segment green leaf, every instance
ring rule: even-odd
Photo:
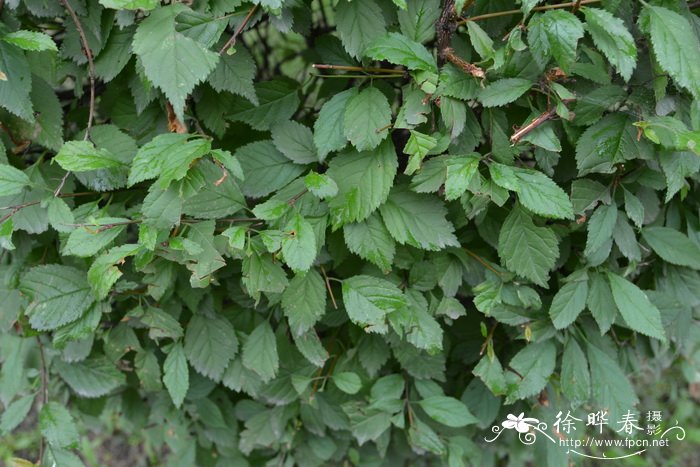
[[[77,447],[80,440],[80,436],[72,416],[66,407],[60,403],[56,402],[50,402],[43,406],[39,415],[39,427],[42,435],[51,447],[56,448],[70,448]]]
[[[372,214],[365,221],[344,225],[343,230],[345,242],[349,250],[364,259],[374,264],[386,272],[390,270],[392,265],[395,253],[395,243],[378,214]]]
[[[5,406],[5,409],[0,418],[0,433],[6,435],[11,432],[25,420],[33,404],[35,397],[34,393],[16,400],[8,405]]]
[[[254,142],[241,147],[236,151],[235,156],[240,162],[245,175],[245,179],[241,186],[243,192],[246,196],[258,198],[269,194],[283,187],[300,175],[304,171],[304,167],[293,163],[276,149],[271,140]]]
[[[187,326],[184,343],[184,351],[191,366],[201,374],[216,381],[220,380],[229,363],[235,356],[238,350],[238,341],[233,327],[229,321],[222,317],[212,317],[199,314],[195,314]]]
[[[272,139],[276,148],[292,161],[299,164],[313,163],[318,161],[318,157],[316,151],[313,140],[313,134],[309,128],[295,121],[289,121],[276,124],[271,128]]]
[[[317,249],[316,240],[313,228],[309,222],[297,213],[285,226],[281,246],[285,261],[290,268],[296,272],[308,271],[315,261]]]
[[[388,140],[382,143],[377,150],[360,152],[349,150],[333,158],[329,164],[327,175],[337,182],[338,188],[338,194],[329,201],[329,205],[332,225],[334,230],[347,223],[361,221],[365,219],[381,205],[388,197],[397,169],[398,163],[392,141]]]
[[[695,269],[700,271],[700,248],[684,234],[674,229],[667,227],[652,226],[642,229],[642,236],[652,249],[666,262]]]
[[[484,107],[497,107],[506,105],[516,100],[531,88],[532,82],[529,80],[521,78],[505,78],[494,82],[482,89],[479,95],[479,99],[482,103]]]
[[[163,382],[167,389],[174,404],[178,409],[181,405],[189,388],[189,375],[187,361],[182,344],[178,342],[172,347],[165,360],[163,366]]]
[[[420,168],[421,163],[423,159],[428,153],[432,149],[437,145],[437,139],[413,130],[411,130],[409,138],[405,146],[403,151],[411,156],[404,172],[405,174],[410,175]]]
[[[41,51],[45,50],[58,51],[57,46],[50,36],[43,33],[24,30],[20,30],[2,36],[2,40],[18,47],[24,50],[35,51]]]
[[[97,398],[108,394],[126,382],[125,374],[120,371],[106,357],[101,356],[89,358],[81,362],[73,363],[56,362],[56,368],[61,377],[75,393],[86,398]]]
[[[586,20],[587,29],[597,47],[617,70],[625,81],[629,80],[636,65],[637,52],[634,40],[632,36],[621,19],[617,18],[607,11],[602,9],[594,8],[583,8]]]
[[[471,43],[475,50],[484,61],[494,57],[495,53],[493,45],[493,41],[485,31],[475,22],[471,21],[466,23],[468,33]]]
[[[401,309],[407,306],[406,298],[396,286],[387,280],[365,275],[356,275],[343,281],[342,289],[343,301],[348,315],[352,322],[362,327],[368,332],[376,332],[382,334],[387,332],[386,315]]]
[[[276,376],[279,368],[279,361],[276,338],[269,322],[265,321],[256,327],[248,337],[243,346],[242,355],[242,361],[244,366],[253,371],[259,376],[263,382],[269,381]]]
[[[528,25],[528,40],[533,57],[543,70],[553,56],[562,70],[567,74],[575,60],[578,40],[584,36],[584,26],[575,15],[562,9],[548,11],[542,14],[537,14],[533,16]]]
[[[556,236],[550,228],[536,226],[528,214],[520,209],[514,209],[507,217],[501,229],[498,240],[498,249],[499,255],[506,268],[546,288],[549,272],[554,266],[559,255],[558,241]]]
[[[6,109],[13,114],[29,122],[35,121],[30,93],[32,86],[31,72],[27,61],[22,51],[13,45],[0,41],[0,91],[0,106]]]
[[[289,323],[290,328],[295,336],[299,336],[305,333],[314,326],[316,322],[322,318],[325,313],[326,307],[326,291],[324,282],[319,273],[313,269],[304,274],[298,274],[291,280],[289,285],[285,290],[282,296],[282,307]]]
[[[186,174],[187,166],[178,165],[178,161],[188,164],[195,159],[204,155],[208,150],[206,140],[196,140],[188,141],[189,135],[185,134],[169,133],[158,135],[139,149],[133,160],[129,175],[128,184],[132,186],[137,183],[146,180],[160,177],[166,164],[173,170],[180,172],[184,169]],[[160,186],[164,189],[168,186]]]
[[[588,342],[587,352],[591,376],[592,397],[599,407],[604,407],[609,411],[608,420],[618,420],[620,415],[634,407],[638,400],[627,376],[613,359],[603,351]]]
[[[569,198],[562,188],[544,174],[538,171],[529,169],[518,168],[513,170],[517,179],[517,188],[518,198],[521,204],[531,211],[542,216],[547,217],[565,219],[574,219],[573,207]]]
[[[589,291],[586,304],[590,310],[599,327],[602,334],[606,333],[612,325],[617,314],[617,310],[609,283],[605,275],[601,273],[592,273],[589,277]]]
[[[512,402],[516,400],[532,396],[540,392],[546,385],[550,376],[554,370],[556,361],[556,345],[550,340],[542,342],[528,344],[513,357],[510,362],[510,368],[515,369],[522,378],[518,383],[515,391],[510,394],[506,400],[506,403]]]
[[[369,45],[371,41],[380,36],[384,35],[386,29],[384,17],[380,8],[373,0],[355,0],[351,1],[341,0],[336,7],[335,17],[337,18],[337,30],[346,51],[355,58],[360,58],[365,48]]]
[[[322,106],[317,119],[314,124],[314,132],[313,139],[321,160],[324,160],[328,153],[342,149],[347,145],[347,139],[344,132],[344,122],[345,110],[350,99],[357,95],[358,91],[357,88],[350,88],[340,93],[336,94]]]
[[[156,8],[159,4],[159,0],[99,0],[100,4],[101,4],[106,8],[110,8],[119,10],[123,9],[132,10],[151,10]]]
[[[364,50],[364,55],[375,60],[385,60],[391,63],[405,66],[408,70],[422,70],[437,73],[437,68],[436,61],[428,50],[421,44],[412,40],[401,34],[395,33],[390,33],[382,37],[376,39]]]
[[[397,12],[398,20],[402,34],[417,42],[424,43],[434,38],[435,34],[435,25],[440,15],[441,10],[439,1],[435,0],[406,0],[406,8]]]
[[[360,151],[375,149],[388,135],[388,126],[391,122],[391,109],[385,95],[375,87],[369,87],[348,99],[343,119],[344,134],[351,143]]]
[[[89,257],[94,255],[108,245],[124,231],[129,220],[124,218],[113,218],[102,218],[95,220],[89,225],[79,227],[72,231],[68,238],[64,248],[63,253],[67,255],[72,255],[80,257]]]
[[[117,168],[126,165],[107,150],[97,148],[89,141],[69,141],[64,143],[60,150],[54,159],[63,169],[75,172],[83,172],[97,169],[112,168]]]
[[[255,85],[255,92],[259,99],[252,102],[248,100],[237,99],[229,110],[227,118],[249,124],[254,130],[267,131],[276,123],[288,121],[297,109],[300,103],[296,83],[285,79],[272,79]]]
[[[640,21],[642,28],[649,34],[656,59],[664,71],[668,72],[677,84],[690,91],[695,98],[700,98],[700,69],[697,65],[700,61],[700,44],[696,35],[692,34],[693,28],[687,19],[672,10],[659,6],[645,5]]]
[[[480,182],[478,171],[480,159],[480,155],[476,155],[450,157],[447,162],[447,170],[445,182],[445,199],[449,201],[457,199],[468,189],[475,183]]]
[[[304,184],[309,191],[317,197],[322,199],[336,196],[338,192],[338,187],[334,180],[325,174],[319,174],[311,170],[304,178]]]
[[[433,419],[442,424],[451,427],[458,428],[473,424],[479,423],[479,420],[471,414],[467,407],[460,401],[452,397],[444,396],[432,396],[418,402],[422,409]]]
[[[633,121],[624,113],[614,113],[608,115],[585,131],[578,140],[576,147],[576,158],[579,175],[584,175],[590,173],[611,173],[615,170],[613,165],[636,157],[647,152],[646,145],[637,140],[636,129],[633,125]]]
[[[214,89],[220,92],[228,91],[228,92],[242,96],[246,98],[255,105],[259,104],[254,85],[254,81],[256,70],[255,62],[248,52],[245,48],[239,48],[234,55],[225,54],[221,56],[215,68],[209,76],[208,81]]]
[[[662,340],[666,340],[665,333],[662,325],[660,312],[643,291],[633,283],[622,277],[612,273],[607,273],[608,278],[615,303],[627,325],[632,329],[648,336]]]
[[[446,218],[447,212],[441,201],[433,196],[414,193],[410,191],[404,186],[397,186],[392,191],[385,204],[380,207],[381,214],[387,229],[395,240],[401,244],[406,244],[422,249],[435,251],[450,246],[456,246],[460,245],[454,234],[454,227]]]
[[[182,121],[186,98],[198,83],[204,80],[215,67],[219,59],[219,55],[207,49],[196,41],[177,31],[175,27],[175,17],[187,9],[183,4],[176,4],[154,10],[148,17],[139,23],[132,45],[134,51],[140,58],[146,75],[153,84],[162,90],[172,105],[178,119]]]
[[[617,207],[614,205],[601,205],[595,210],[588,223],[588,233],[584,255],[590,256],[605,244],[612,237],[615,227],[618,215]]]
[[[72,267],[57,265],[44,265],[34,267],[22,277],[21,284],[22,291],[29,296],[31,301],[25,312],[29,317],[29,321],[33,328],[40,330],[52,330],[77,320],[89,309],[93,302],[92,293],[84,272]]]
[[[587,277],[585,276],[580,280],[576,280],[567,283],[557,291],[550,307],[549,314],[556,329],[564,329],[573,323],[586,305],[586,301],[588,294],[588,286]]]
[[[278,263],[273,262],[269,255],[262,255],[254,252],[243,259],[243,276],[242,281],[251,296],[258,297],[260,292],[281,293],[288,284],[288,280],[284,271]]]
[[[362,387],[362,383],[360,377],[356,373],[352,372],[342,372],[333,374],[332,379],[334,383],[339,389],[347,394],[356,394]]]
[[[90,285],[97,300],[104,300],[107,296],[112,287],[123,274],[116,265],[122,263],[126,257],[135,255],[141,249],[140,245],[127,244],[115,247],[98,257],[93,263],[88,271],[87,276]]]
[[[565,344],[561,367],[561,376],[560,380],[562,392],[573,404],[577,406],[588,401],[591,391],[591,379],[589,371],[587,358],[575,340],[571,336]]]
[[[9,165],[0,165],[0,196],[6,196],[18,194],[27,186],[31,184],[29,177],[23,172]]]

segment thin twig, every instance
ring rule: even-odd
[[[525,136],[543,124],[547,121],[553,118],[556,114],[556,108],[552,108],[538,116],[529,123],[521,128],[516,130],[510,138],[510,141],[512,145],[516,144]],[[562,100],[562,102],[566,103],[571,101],[571,98],[566,100]]]
[[[45,406],[48,402],[48,375],[46,361],[45,359],[43,343],[41,341],[40,336],[36,335],[36,340],[38,344],[40,359],[41,367],[40,371],[41,377],[41,390],[42,400],[41,407]],[[42,461],[44,453],[44,438],[42,435],[40,443],[39,458],[37,464],[40,464]]]
[[[479,67],[464,60],[460,57],[456,55],[454,51],[451,47],[446,47],[442,53],[445,59],[459,68],[466,73],[476,78],[485,79],[485,73],[482,68]]]
[[[498,324],[497,320],[492,326],[485,340],[480,349],[479,353],[480,357],[484,352],[489,342],[492,341],[493,336],[496,328]]]
[[[367,68],[356,66],[335,65],[331,64],[312,64],[312,67],[318,69],[324,69],[346,71],[353,71],[373,73],[382,73],[399,74],[403,75],[406,71],[401,69],[377,68],[373,68],[371,67]]]
[[[219,53],[222,55],[227,52],[227,50],[236,44],[237,38],[246,26],[250,20],[257,10],[258,5],[254,5],[249,11],[246,16],[241,23],[234,32],[230,39],[224,44]]]
[[[95,67],[92,53],[83,28],[77,15],[67,0],[62,0],[63,5],[69,13],[77,29],[84,53],[88,62],[88,74],[90,86],[90,95],[88,119],[84,135],[83,140],[87,141],[89,137],[94,118],[95,108]],[[54,197],[58,197],[65,184],[67,179],[71,171],[67,171],[62,178],[54,193]]]
[[[466,253],[473,257],[475,259],[485,267],[494,273],[500,276],[502,273],[494,268],[478,255],[472,251],[468,249],[465,249]]]
[[[576,0],[576,1],[573,7],[572,8],[572,13],[576,13],[579,9],[581,4],[581,0]]]
[[[90,85],[90,98],[88,120],[85,134],[83,139],[87,141],[93,123],[95,110],[95,77],[96,75],[93,57],[86,35],[78,17],[73,9],[70,5],[67,0],[62,0],[62,2],[69,13],[77,29],[84,53],[87,59]]]
[[[496,12],[460,19],[456,24],[463,24],[472,21],[478,21],[497,17],[513,15],[522,13],[522,10],[518,9],[510,10]],[[603,0],[578,0],[576,1],[552,5],[545,5],[533,8],[532,11],[544,11],[554,9],[566,8],[573,7],[577,2],[579,5],[585,5],[594,3],[598,3]]]
[[[332,303],[335,310],[339,309],[338,308],[332,289],[330,283],[329,279],[323,266],[321,264],[320,268],[325,281],[326,287],[331,298]]]

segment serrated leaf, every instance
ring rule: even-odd
[[[385,95],[375,87],[369,87],[348,99],[343,119],[344,136],[360,151],[375,149],[388,135],[388,126],[391,122],[391,109]]]
[[[213,317],[195,314],[190,321],[186,330],[184,344],[184,351],[188,361],[197,372],[214,380],[219,381],[229,363],[235,356],[238,350],[238,341],[233,327],[229,321],[222,317]]]
[[[374,151],[357,152],[352,150],[347,151],[337,156],[331,160],[327,173],[338,184],[338,194],[329,201],[331,220],[334,229],[351,222],[356,222],[364,220],[382,204],[387,198],[395,177],[398,164],[393,144],[390,140],[386,140]]]
[[[140,22],[133,40],[133,50],[141,59],[145,73],[152,83],[162,90],[172,105],[178,119],[182,122],[186,98],[198,83],[204,80],[216,66],[219,60],[219,55],[207,49],[196,41],[177,31],[175,27],[175,17],[187,9],[183,4],[176,4],[154,10],[147,18]]]
[[[61,377],[70,387],[75,392],[82,397],[91,398],[98,398],[110,393],[115,389],[124,384],[126,380],[125,375],[121,372],[104,356],[89,358],[81,362],[73,363],[56,362],[56,368]]]
[[[347,102],[358,93],[357,88],[350,88],[340,93],[336,94],[322,106],[317,119],[314,124],[314,143],[317,149],[321,160],[324,160],[328,153],[342,149],[347,145],[347,139],[344,132],[344,119]]]
[[[189,387],[189,375],[187,361],[182,344],[178,342],[171,349],[167,356],[163,365],[163,382],[169,393],[174,405],[178,408],[181,406]]]
[[[296,214],[286,225],[283,230],[283,236],[281,244],[282,253],[287,264],[293,271],[298,272],[308,271],[314,262],[316,257],[316,239],[314,230],[310,223],[300,215]]]
[[[618,71],[625,81],[629,80],[636,65],[637,52],[634,40],[632,36],[621,19],[617,18],[607,11],[602,9],[594,8],[583,8],[586,20],[587,29],[597,47]]]
[[[58,49],[51,37],[44,33],[25,30],[20,30],[3,35],[1,39],[6,42],[14,45],[24,50],[35,51],[45,51],[43,50],[57,51]]]
[[[595,210],[588,223],[588,234],[584,251],[584,255],[589,256],[597,250],[606,242],[611,238],[616,224],[618,213],[617,207],[614,205],[601,205]]]
[[[410,70],[420,70],[437,73],[437,66],[435,60],[425,47],[419,43],[412,40],[401,34],[395,33],[390,33],[385,36],[380,37],[371,42],[364,52],[364,55],[375,60],[386,60],[391,63],[404,66]]]
[[[537,14],[533,16],[528,25],[528,40],[532,54],[541,68],[545,68],[552,56],[564,72],[568,73],[575,60],[578,41],[584,34],[584,26],[575,15],[562,9],[548,11],[542,14]]]
[[[74,419],[66,407],[58,402],[50,402],[43,406],[39,415],[39,426],[42,436],[44,436],[51,447],[56,448],[71,448],[77,446],[80,438]]]
[[[378,214],[373,214],[364,221],[358,223],[346,224],[343,228],[345,242],[349,250],[362,258],[367,260],[376,265],[384,271],[389,271],[392,265],[395,253],[395,243],[388,230],[387,230]]]
[[[603,351],[588,342],[586,350],[590,367],[591,379],[592,397],[598,406],[606,408],[608,412],[608,420],[618,420],[620,415],[626,411],[632,409],[638,400],[626,374],[622,370],[616,361]]]
[[[666,340],[665,332],[662,325],[660,312],[643,291],[633,283],[622,277],[612,273],[607,274],[609,280],[613,297],[619,311],[628,326],[632,329],[648,336],[662,340]]]
[[[282,296],[282,307],[289,323],[290,328],[296,337],[303,334],[313,327],[316,322],[322,318],[325,313],[326,305],[326,291],[324,281],[318,272],[313,269],[304,274],[298,274],[291,280],[289,285],[285,290]]]
[[[20,398],[7,405],[0,419],[0,433],[7,435],[23,422],[27,416],[33,404],[35,397],[34,393]]]
[[[531,88],[532,84],[531,80],[520,78],[505,78],[494,82],[482,89],[478,96],[484,107],[497,107],[506,105],[516,100]]]
[[[466,406],[460,401],[452,397],[436,395],[423,399],[418,402],[421,407],[431,418],[444,425],[451,427],[458,428],[478,423],[478,419],[472,415]]]
[[[29,122],[35,121],[30,93],[32,85],[31,72],[27,61],[22,51],[13,45],[0,41],[0,71],[2,79],[0,79],[0,105],[12,113]]]
[[[692,33],[692,27],[686,18],[671,10],[660,6],[645,5],[642,20],[642,26],[650,35],[655,57],[664,71],[668,72],[677,84],[691,92],[695,98],[700,98],[700,69],[697,65],[700,61],[700,46],[697,36]]]
[[[126,165],[107,150],[96,148],[94,144],[88,141],[66,141],[54,159],[63,169],[75,172],[82,172],[99,169],[124,167]]]
[[[313,141],[313,134],[309,128],[295,121],[279,122],[271,128],[271,133],[273,142],[277,149],[294,162],[300,164],[313,163],[318,161],[318,159]]]
[[[304,183],[308,190],[317,197],[322,199],[336,196],[338,192],[338,187],[334,180],[325,174],[320,174],[312,171],[304,177]]]
[[[573,404],[578,405],[587,402],[590,396],[591,388],[591,379],[586,356],[580,347],[571,336],[567,341],[564,350],[561,366],[561,386],[562,392]]]
[[[636,136],[637,132],[632,120],[625,113],[614,113],[608,115],[585,131],[578,140],[576,146],[576,158],[579,175],[584,175],[590,173],[613,173],[614,165],[629,159],[635,158],[645,151],[645,145],[639,142]]]
[[[255,130],[268,131],[274,124],[290,120],[299,105],[299,97],[296,83],[285,79],[274,79],[270,81],[261,82],[255,85],[255,93],[258,99],[252,102],[244,99],[236,99],[226,116],[232,120],[245,122]]]
[[[382,334],[387,332],[386,315],[395,311],[400,310],[407,306],[406,298],[396,286],[386,280],[364,275],[357,275],[343,281],[342,289],[343,301],[349,317],[356,324],[364,328],[368,332],[376,332]]]
[[[566,219],[573,219],[573,207],[568,196],[561,187],[544,174],[538,171],[529,169],[517,168],[514,172],[517,182],[517,188],[518,198],[521,204],[534,213],[547,217]]]
[[[667,227],[652,226],[642,229],[642,236],[652,249],[665,261],[674,264],[700,270],[700,249],[695,242],[691,241],[687,236],[677,230]]]
[[[23,172],[9,165],[0,165],[0,196],[7,196],[14,195],[21,192],[23,188],[27,186],[31,183],[29,177]]]
[[[333,382],[339,389],[347,394],[355,394],[361,389],[362,385],[361,379],[356,373],[352,372],[342,372],[333,374],[332,379]]]
[[[254,85],[254,81],[256,69],[255,63],[248,51],[244,48],[239,48],[234,55],[225,54],[221,56],[216,66],[207,79],[214,89],[220,92],[227,91],[244,97],[257,106],[259,103]]]
[[[510,367],[517,371],[523,377],[517,384],[516,390],[509,395],[506,403],[535,395],[543,389],[546,385],[549,377],[554,370],[556,361],[556,347],[550,339],[544,342],[528,344],[513,357],[510,362]]]
[[[31,301],[25,312],[29,317],[30,324],[37,330],[51,330],[72,322],[81,317],[90,307],[94,300],[85,273],[72,267],[57,265],[44,265],[32,268],[21,280],[21,289],[29,296]]]
[[[242,361],[244,366],[253,371],[259,376],[264,383],[276,377],[279,367],[279,360],[275,335],[268,321],[266,321],[257,326],[248,337],[243,346],[242,353]]]
[[[387,229],[391,235],[398,243],[411,245],[417,248],[436,251],[449,246],[458,246],[459,244],[454,234],[454,227],[446,218],[447,211],[440,200],[430,195],[425,195],[411,192],[404,186],[397,186],[392,191],[387,200],[380,208],[381,215]]]
[[[553,299],[550,307],[549,314],[556,329],[564,329],[573,323],[586,305],[586,301],[588,294],[588,283],[584,275],[583,280],[576,280],[565,284],[558,290]]]
[[[369,45],[371,41],[385,33],[386,29],[384,17],[380,8],[373,0],[355,0],[351,1],[341,0],[336,7],[337,29],[345,49],[349,54],[356,58],[360,58],[365,48]]]
[[[553,267],[559,255],[558,242],[556,235],[549,228],[536,226],[528,215],[522,209],[514,209],[507,217],[501,229],[498,240],[498,248],[499,256],[508,269],[546,288],[550,271]]]
[[[285,186],[304,171],[304,167],[293,163],[278,150],[270,140],[252,142],[240,148],[235,152],[235,157],[240,161],[245,177],[241,187],[244,194],[254,198],[265,196]]]
[[[127,244],[114,247],[94,260],[88,271],[87,277],[97,300],[102,300],[106,298],[111,288],[123,274],[117,265],[122,263],[127,256],[131,256],[135,254],[141,249],[140,245]]]

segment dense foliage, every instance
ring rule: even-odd
[[[494,465],[502,458],[514,464],[538,458],[538,465],[567,465],[567,451],[543,442],[529,447],[512,438],[487,445],[483,437],[510,412],[550,420],[559,412],[607,409],[612,420],[628,410],[663,410],[668,420],[697,420],[692,398],[700,369],[700,196],[700,22],[695,5],[676,0],[586,0],[561,4],[531,0],[253,0],[61,0],[0,0],[0,391],[3,458],[43,459],[44,465],[110,465],[130,444],[139,450],[133,463],[185,465]],[[693,449],[690,435],[685,448],[646,455],[678,460]]]

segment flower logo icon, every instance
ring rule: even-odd
[[[531,425],[539,423],[539,420],[534,418],[524,418],[524,412],[516,416],[512,414],[507,414],[507,420],[502,422],[502,426],[507,429],[514,429],[520,433],[527,433],[530,429]]]

